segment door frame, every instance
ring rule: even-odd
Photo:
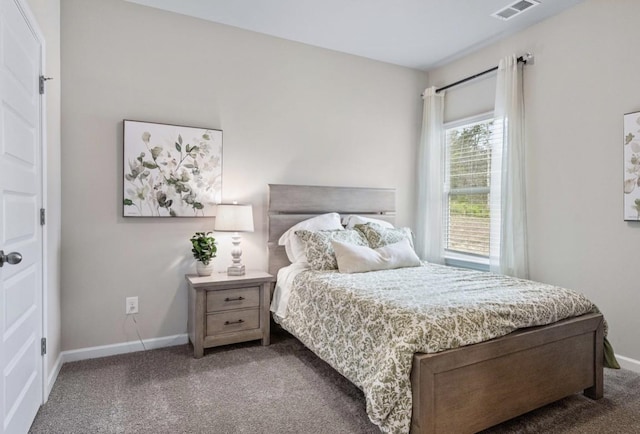
[[[47,158],[46,99],[46,92],[39,95],[39,150],[41,185],[41,208],[47,209]],[[45,254],[48,246],[48,234],[47,225],[40,225],[42,241],[41,261],[42,267],[40,287],[41,291],[41,319],[42,323],[41,338],[47,338],[48,326],[48,287],[47,283],[48,275],[48,260]],[[29,6],[27,0],[12,0],[15,4],[23,16],[28,26],[40,45],[39,76],[45,76],[45,59],[46,47],[44,35],[40,29],[38,23]],[[42,356],[41,364],[42,362],[42,406],[48,399],[49,391],[48,384],[49,376],[48,367],[49,351]]]

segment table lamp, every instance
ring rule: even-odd
[[[254,232],[254,227],[252,209],[252,205],[232,203],[234,204],[218,204],[216,217],[214,227],[214,231],[225,232],[233,232],[232,239],[233,248],[231,252],[232,256],[232,264],[227,270],[227,274],[231,276],[241,276],[245,274],[245,267],[241,262],[242,251],[240,247],[241,237],[238,232]]]

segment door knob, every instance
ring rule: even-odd
[[[3,266],[5,262],[12,265],[19,264],[22,260],[22,256],[20,253],[16,252],[12,252],[6,255],[5,256],[4,251],[0,250],[0,267],[2,267]]]

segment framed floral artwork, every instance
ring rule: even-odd
[[[624,184],[624,221],[640,221],[640,112],[633,112],[624,115]]]
[[[128,217],[209,217],[214,215],[215,205],[221,201],[222,176],[222,130],[192,127],[128,120],[124,120],[123,133],[124,156],[123,169],[123,216]]]

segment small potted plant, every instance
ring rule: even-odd
[[[196,232],[191,238],[193,256],[196,260],[196,270],[198,275],[203,276],[210,276],[213,270],[213,266],[212,259],[216,257],[217,250],[215,238],[212,236],[212,232]]]

